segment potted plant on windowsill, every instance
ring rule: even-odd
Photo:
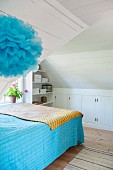
[[[16,103],[16,99],[20,99],[23,95],[23,94],[18,88],[18,84],[12,84],[12,86],[10,86],[6,94],[4,95],[10,97],[10,102],[12,103]],[[29,92],[27,91],[29,90],[24,90],[25,93]]]

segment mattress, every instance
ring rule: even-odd
[[[22,120],[8,115],[0,115],[0,170],[42,170],[46,167],[58,157],[65,152],[68,148],[72,146],[76,146],[79,143],[83,143],[84,141],[84,137],[82,123],[82,116],[75,118],[70,120],[64,124],[53,130],[51,130],[49,126],[46,124],[39,122],[34,122]]]

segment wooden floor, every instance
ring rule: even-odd
[[[85,134],[85,145],[91,147],[102,150],[109,151],[109,152],[113,152],[113,132],[109,131],[100,130],[96,129],[89,128],[85,128],[84,130]]]
[[[81,146],[78,146],[72,147],[69,149],[62,155],[46,168],[44,169],[47,170],[63,170],[66,165],[84,148],[84,146],[92,147],[98,149],[107,151],[112,152],[113,152],[113,132],[108,131],[100,130],[89,128],[84,128],[85,142],[85,144]]]

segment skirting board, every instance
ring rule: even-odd
[[[83,126],[85,127],[89,127],[97,129],[105,130],[109,131],[113,131],[113,127],[104,126],[95,124],[87,123],[83,122]]]

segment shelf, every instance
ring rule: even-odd
[[[42,103],[44,104],[38,104],[41,105],[45,105],[53,103],[53,101],[49,101],[51,102]]]
[[[51,82],[33,82],[34,85],[36,83],[41,84],[51,84]]]
[[[32,94],[35,95],[41,95],[45,94],[45,95],[54,93],[52,92],[45,92],[47,93],[42,93]]]
[[[42,73],[46,73],[46,71],[40,70],[35,71],[37,72],[32,72],[34,73],[41,72]]]
[[[51,88],[44,90],[44,91],[48,91],[49,92],[44,92],[43,93],[43,89],[42,92],[40,89],[42,88],[44,88],[40,86],[44,86],[42,85],[47,86],[49,86],[49,84],[52,88],[52,84],[48,79],[48,78],[46,75],[46,71],[40,70],[40,69],[38,70],[32,74],[32,102],[35,101],[37,101],[36,105],[40,105],[45,106],[43,105],[47,106],[45,105],[50,106],[52,106],[53,101],[51,101],[53,97],[52,94],[54,93],[50,90],[52,90]],[[40,102],[42,96],[46,96],[47,98],[47,102],[45,103]],[[35,75],[41,75],[42,78],[47,78],[47,79],[35,79]],[[37,89],[36,91],[35,88],[40,88],[38,89],[40,90]],[[44,82],[42,81],[47,81],[46,80],[49,82]],[[39,80],[39,82],[37,81]]]

